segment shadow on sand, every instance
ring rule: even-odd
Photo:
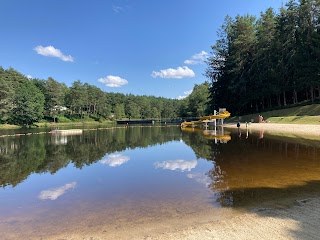
[[[230,207],[251,212],[263,217],[268,217],[293,220],[298,223],[300,229],[290,230],[290,235],[295,237],[293,239],[320,239],[320,181],[309,181],[300,186],[291,186],[284,188],[273,188],[269,187],[236,189],[217,192],[218,197],[217,201],[224,207]]]

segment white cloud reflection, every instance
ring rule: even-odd
[[[182,160],[178,159],[180,160],[170,160],[161,162],[157,162],[154,164],[155,168],[160,168],[170,170],[179,170],[183,172],[186,171],[190,171],[197,166],[197,161],[195,160],[188,161],[186,160]]]
[[[75,182],[70,182],[72,183],[68,183],[61,187],[47,190],[41,191],[38,197],[39,199],[44,200],[55,200],[61,196],[66,193],[66,191],[70,189],[74,189],[75,188],[77,183]]]
[[[131,159],[127,156],[120,154],[112,154],[105,156],[101,161],[100,159],[100,163],[105,164],[103,165],[108,165],[112,167],[116,167],[121,165],[125,163]]]
[[[193,179],[197,182],[206,186],[207,186],[211,183],[211,179],[206,175],[203,173],[189,173],[191,174],[187,174],[187,177],[191,179]]]

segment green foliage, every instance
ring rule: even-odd
[[[86,122],[92,122],[96,120],[88,116],[83,116],[85,117],[81,118],[81,121]]]
[[[121,119],[125,117],[125,115],[124,104],[119,104],[115,106],[114,115],[115,113],[115,118],[117,119]]]
[[[45,85],[46,95],[45,93],[46,99],[46,104],[45,108],[47,112],[48,116],[52,117],[55,123],[55,120],[60,112],[61,112],[61,108],[64,104],[64,94],[63,85],[59,83],[55,80],[53,78],[49,77],[47,81],[45,81]]]
[[[57,122],[61,123],[65,123],[72,122],[72,120],[68,119],[68,118],[63,116],[59,116],[57,119]]]
[[[200,84],[200,85],[195,84],[195,85],[191,94],[187,97],[188,103],[188,108],[190,114],[191,112],[191,116],[198,116],[196,117],[204,116],[209,114],[213,114],[209,111],[208,107],[209,93],[209,84],[210,83],[206,82],[204,84]]]
[[[44,107],[44,95],[40,91],[33,83],[28,80],[24,82],[17,88],[13,103],[14,105],[13,109],[12,109],[10,118],[9,122],[13,124],[20,125],[24,125],[31,126],[36,122],[42,119],[43,115]]]
[[[0,122],[3,123],[7,122],[10,116],[10,113],[13,107],[13,97],[14,91],[9,82],[7,82],[5,78],[3,73],[4,71],[1,67],[0,70]]]
[[[272,8],[267,9],[257,20],[251,16],[238,16],[234,19],[227,17],[218,34],[219,38],[212,47],[212,51],[207,63],[206,76],[211,80],[210,87],[210,100],[211,110],[220,107],[225,107],[234,114],[241,114],[261,111],[266,108],[271,108],[293,104],[307,100],[313,102],[316,98],[320,98],[320,26],[320,0],[302,0],[298,3],[291,0],[276,14]]]
[[[266,121],[274,123],[287,123],[308,124],[320,124],[320,104],[316,104],[304,103],[304,105],[298,106],[292,107],[263,112],[258,112],[263,116]],[[258,122],[258,114],[249,114],[241,116],[241,121],[244,122],[246,121],[249,122],[253,120],[254,122]],[[240,119],[234,116],[227,120],[231,122],[237,121]]]

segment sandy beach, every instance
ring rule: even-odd
[[[320,137],[320,124],[318,125],[312,125],[290,124],[286,124],[264,123],[251,123],[246,125],[246,123],[241,123],[240,128],[242,130],[247,130],[247,126],[249,130],[259,131],[262,130],[266,133],[283,133],[297,135],[307,135],[315,137],[317,136]],[[225,127],[228,128],[237,128],[236,124],[226,124]]]

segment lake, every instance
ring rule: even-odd
[[[82,133],[70,134],[51,134],[48,129],[32,130],[32,134],[16,135],[20,130],[1,131],[0,135],[11,135],[0,138],[0,230],[2,239],[46,239],[63,235],[98,233],[114,240],[120,237],[148,236],[152,234],[175,230],[198,224],[226,219],[249,211],[254,208],[289,206],[297,199],[320,196],[320,141],[302,138],[292,138],[278,137],[259,132],[244,131],[240,133],[236,130],[220,129],[205,131],[198,129],[181,130],[179,126],[166,126],[136,126],[93,129],[84,129]]]

